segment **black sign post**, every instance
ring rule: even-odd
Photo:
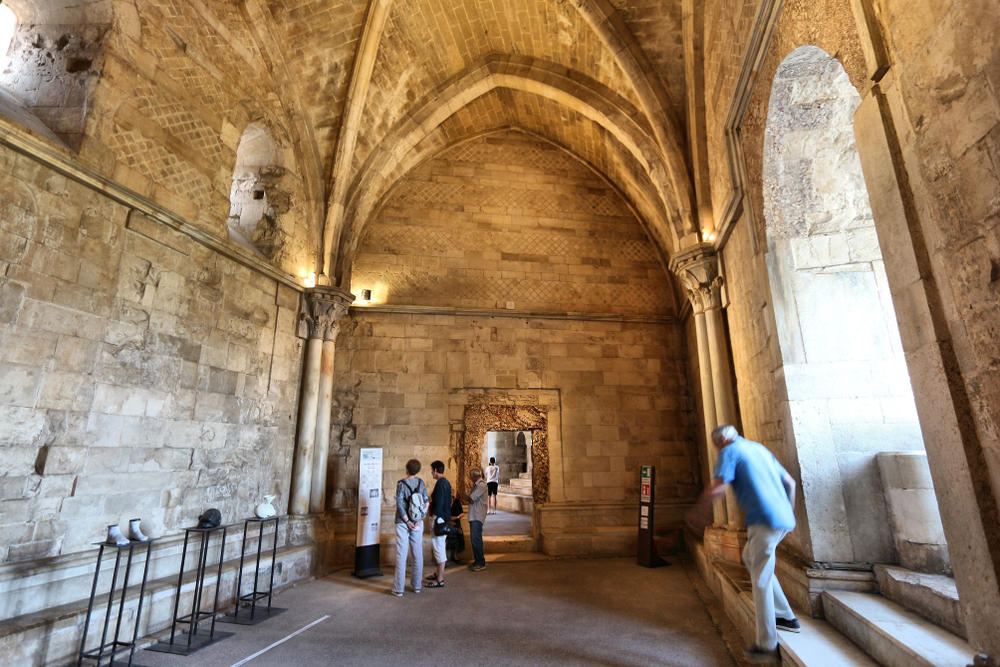
[[[639,512],[638,551],[638,564],[647,567],[657,567],[670,564],[657,555],[654,540],[655,466],[642,466],[640,476]]]

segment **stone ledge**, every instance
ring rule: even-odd
[[[953,579],[944,575],[925,574],[894,566],[875,565],[874,569],[879,591],[887,598],[918,614],[933,623],[946,629],[960,637],[967,638],[964,612],[960,604],[956,585]]]
[[[91,550],[39,560],[8,564],[0,567],[0,620],[24,616],[37,611],[46,611],[88,597],[92,586],[97,551],[96,547]],[[156,539],[152,548],[149,576],[151,581],[168,576],[176,577],[185,536],[181,533]],[[242,524],[234,524],[229,528],[225,549],[226,555],[238,554],[242,538]],[[282,517],[278,538],[279,549],[292,541],[293,534],[289,532],[295,519]],[[114,561],[105,558],[102,569],[102,577],[109,576]],[[249,534],[248,549],[257,542],[255,535]],[[38,590],[45,590],[45,595],[32,594]],[[269,544],[270,538],[266,532],[264,544]],[[189,553],[197,547],[189,545]],[[217,545],[217,537],[210,544]]]
[[[9,664],[32,665],[69,664],[78,653],[88,600],[82,599],[0,622],[0,653]],[[176,574],[148,581],[139,628],[140,638],[169,629],[172,618],[177,578]],[[275,591],[312,577],[315,555],[311,545],[278,548],[275,578]],[[223,562],[219,600],[220,611],[234,604],[239,557]],[[138,585],[132,585],[125,602],[122,630],[130,639],[138,598]],[[88,634],[87,647],[96,646],[100,639],[102,616],[105,606],[97,601]],[[180,609],[190,609],[194,585],[193,575],[188,573],[182,586]],[[210,567],[206,574],[205,597],[215,595],[217,568]],[[271,562],[269,554],[261,560],[261,572],[270,572]],[[118,615],[115,610],[109,623],[114,623]],[[105,589],[103,598],[106,604],[107,593]],[[116,596],[115,609],[120,598]],[[248,575],[244,570],[244,583]]]

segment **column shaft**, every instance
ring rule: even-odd
[[[711,434],[715,426],[719,423],[716,415],[716,400],[713,377],[709,339],[707,331],[706,318],[704,311],[699,311],[694,313],[695,326],[698,350],[698,360],[703,412],[703,421],[705,432],[705,449],[709,478],[711,480],[717,458],[717,450],[712,441]],[[725,502],[715,502],[713,509],[714,521],[716,525],[724,525],[728,522]]]
[[[293,463],[292,490],[289,510],[291,514],[302,515],[309,513],[310,494],[313,472],[313,455],[316,433],[317,406],[319,394],[320,371],[323,341],[321,338],[309,338],[306,346],[304,365],[304,374],[299,404],[298,432]]]
[[[315,443],[313,454],[311,485],[309,508],[310,513],[320,513],[325,511],[327,473],[329,448],[335,345],[334,340],[324,340],[322,344],[318,389],[317,411],[315,425]]]

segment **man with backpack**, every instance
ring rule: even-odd
[[[417,475],[422,467],[418,459],[410,459],[405,465],[407,476],[397,482],[395,527],[396,531],[396,563],[392,593],[402,598],[406,579],[406,563],[409,550],[413,551],[413,568],[411,574],[411,585],[414,593],[420,593],[423,569],[423,549],[422,544],[423,522],[430,504],[425,483]]]

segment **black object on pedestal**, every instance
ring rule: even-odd
[[[267,518],[250,518],[245,521],[243,535],[239,572],[236,584],[236,607],[233,613],[220,618],[221,622],[249,625],[257,624],[286,610],[272,606],[273,581],[277,562],[276,558],[279,518],[278,516]],[[240,595],[247,548],[248,532],[252,524],[257,524],[258,530],[255,567],[252,592]],[[261,590],[259,586],[261,556],[263,547],[265,525],[273,523],[271,554],[271,566],[267,590]],[[267,599],[267,609],[258,609],[258,602]]]
[[[146,650],[183,655],[188,655],[202,648],[232,635],[234,633],[216,632],[215,627],[224,558],[227,526],[218,526],[209,528],[185,528],[185,538],[177,584],[173,616],[169,641],[161,641]],[[193,535],[199,539],[199,547],[190,614],[178,615],[183,585],[184,569],[189,543]],[[214,600],[210,610],[201,610],[207,566],[209,547],[212,536],[217,533],[221,534]],[[177,624],[186,624],[188,627],[184,638],[176,638]],[[207,619],[211,620],[208,633],[199,630],[199,624]]]
[[[96,568],[85,623],[83,629],[77,666],[83,665],[85,660],[96,661],[96,665],[121,665],[136,666],[133,661],[141,616],[142,605],[147,579],[150,551],[152,540],[144,542],[133,541],[121,546],[98,542],[99,550]],[[85,650],[89,627],[95,603],[102,561],[106,551],[115,550],[115,563],[109,589],[100,642],[97,648]],[[137,550],[141,553],[144,549],[143,572],[135,613],[134,625],[130,642],[121,640],[122,623],[134,556]],[[123,552],[127,552],[124,574],[117,611],[113,638],[108,642],[108,632],[115,600],[116,588]],[[128,650],[128,660],[115,660],[115,656]]]

